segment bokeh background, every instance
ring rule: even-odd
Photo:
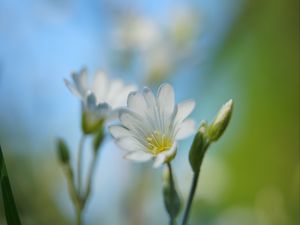
[[[198,102],[193,117],[199,124],[202,119],[211,121],[221,105],[230,98],[234,98],[235,106],[232,121],[225,134],[218,143],[212,146],[205,159],[191,217],[191,224],[222,225],[299,225],[299,13],[299,1],[257,0],[144,1],[56,0],[0,0],[0,142],[2,146],[15,196],[24,225],[73,224],[74,212],[68,196],[65,180],[56,156],[55,141],[57,137],[64,137],[73,150],[73,162],[80,135],[80,106],[78,100],[64,87],[63,78],[69,78],[70,72],[87,66],[91,75],[99,68],[106,70],[112,78],[118,77],[141,86],[146,85],[156,89],[159,84],[167,81],[175,86],[177,101],[192,97]],[[161,169],[153,170],[150,163],[137,164],[123,160],[121,152],[107,136],[98,162],[92,198],[85,216],[86,224],[144,225],[167,224],[168,218],[163,205],[161,193]],[[181,142],[178,154],[173,164],[182,199],[186,200],[193,172],[188,163],[188,149],[193,137]],[[88,143],[85,152],[85,166],[91,157]],[[3,207],[0,203],[0,224],[5,224]]]

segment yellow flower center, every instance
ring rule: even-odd
[[[172,146],[172,142],[171,138],[170,138],[158,131],[154,131],[153,133],[146,138],[148,143],[148,148],[151,153],[155,155],[156,155],[162,152],[171,148]]]

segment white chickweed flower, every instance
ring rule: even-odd
[[[65,84],[69,89],[75,96],[79,97],[82,102],[84,107],[84,111],[86,111],[93,115],[93,117],[105,119],[114,115],[118,108],[126,104],[126,98],[130,92],[136,90],[135,85],[126,85],[119,79],[109,80],[105,72],[99,70],[95,75],[92,82],[90,83],[88,78],[87,69],[83,69],[78,73],[73,73],[72,75],[73,83],[65,79]]]
[[[177,148],[177,141],[186,138],[194,132],[195,128],[195,124],[193,120],[187,118],[193,110],[195,106],[195,102],[192,100],[185,101],[176,105],[174,90],[170,84],[164,84],[159,87],[159,89],[156,97],[149,88],[145,87],[141,93],[137,92],[131,92],[128,97],[127,102],[127,108],[121,109],[119,112],[119,119],[122,125],[112,125],[109,129],[117,144],[123,149],[127,151],[125,158],[137,161],[147,161],[151,159],[155,159],[154,163],[154,167],[158,167],[164,163],[168,162],[175,157]]]

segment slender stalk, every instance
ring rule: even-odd
[[[64,169],[66,175],[68,186],[70,197],[73,203],[76,213],[76,223],[77,225],[81,225],[82,223],[82,212],[81,201],[77,193],[75,185],[74,176],[72,168],[71,169],[70,165],[67,165]]]
[[[172,225],[175,225],[175,221],[174,218],[170,218],[170,223],[168,224]]]
[[[209,142],[208,140],[203,148],[203,153],[199,169],[198,171],[194,173],[191,188],[189,194],[188,201],[185,210],[183,218],[182,225],[187,225],[188,220],[192,204],[193,200],[196,190],[199,178],[200,173],[200,169],[203,161],[204,156],[210,144],[210,140]]]
[[[175,187],[173,173],[171,164],[169,161],[167,164],[167,167],[169,171],[170,179],[170,183],[171,189],[173,189],[174,191]],[[172,216],[170,216],[170,220],[169,224],[171,225],[175,225],[175,218]]]
[[[83,134],[80,139],[78,150],[77,167],[77,193],[79,197],[81,195],[81,191],[82,175],[82,162],[83,150],[85,139],[85,135]]]
[[[174,185],[174,180],[172,168],[170,161],[169,163],[168,161],[167,166],[169,171],[171,184],[171,188],[175,188]]]
[[[82,214],[83,210],[79,208],[77,209],[76,210],[76,224],[79,225],[83,224],[82,221]]]
[[[192,183],[189,195],[187,204],[184,214],[182,225],[186,225],[187,223],[190,211],[190,210],[194,196],[196,189],[199,177],[200,171],[196,173],[194,173],[194,174]]]
[[[77,168],[77,188],[76,195],[77,201],[75,205],[76,215],[76,224],[78,225],[83,225],[82,216],[84,208],[84,205],[82,201],[81,193],[82,175],[82,163],[83,153],[85,138],[86,136],[83,134],[80,139],[79,145],[78,148]]]
[[[93,158],[89,168],[87,180],[87,184],[85,194],[83,196],[83,204],[85,204],[89,197],[91,192],[92,186],[92,181],[94,174],[96,166],[97,158],[97,153],[94,153],[93,156]]]

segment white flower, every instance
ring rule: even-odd
[[[172,86],[168,84],[162,84],[159,89],[156,97],[149,88],[145,87],[141,93],[137,92],[131,92],[128,97],[127,102],[127,107],[119,111],[119,119],[122,125],[112,125],[109,129],[117,144],[123,149],[127,151],[125,158],[138,161],[147,161],[151,159],[155,159],[154,163],[154,167],[158,167],[164,163],[170,161],[175,156],[177,148],[177,141],[185,138],[192,134],[195,129],[195,125],[194,121],[190,119],[186,119],[194,109],[195,103],[192,99],[175,105],[175,95]]]
[[[78,73],[73,73],[72,75],[73,83],[65,79],[65,83],[69,90],[83,102],[84,110],[89,112],[95,116],[93,117],[101,117],[104,119],[113,115],[114,115],[118,108],[125,105],[128,94],[136,89],[134,85],[126,85],[119,79],[112,80],[108,80],[107,74],[102,71],[98,71],[95,75],[91,84],[88,79],[87,69],[83,69]]]

